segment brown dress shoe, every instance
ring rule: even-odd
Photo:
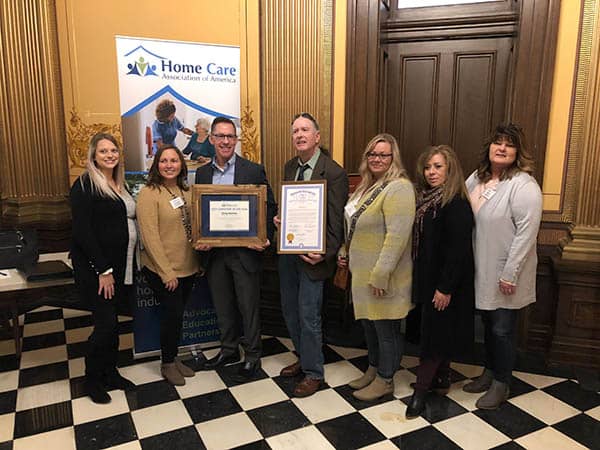
[[[300,361],[296,361],[296,362],[281,369],[280,374],[281,376],[288,377],[293,377],[297,375],[301,372],[301,366]]]
[[[307,397],[315,393],[323,383],[323,380],[318,379],[314,379],[307,376],[302,379],[296,386],[294,390],[294,395],[297,397]]]

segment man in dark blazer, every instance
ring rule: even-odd
[[[213,248],[207,245],[200,245],[195,248],[204,252],[203,263],[216,312],[221,335],[221,350],[216,356],[205,362],[204,369],[212,369],[238,362],[240,358],[238,347],[240,337],[239,330],[243,330],[244,340],[245,362],[240,368],[238,374],[244,380],[251,379],[260,368],[261,342],[259,307],[260,299],[260,278],[262,266],[262,251],[270,245],[274,231],[273,218],[277,212],[277,208],[272,191],[267,181],[264,167],[234,154],[237,141],[235,125],[231,120],[223,117],[217,117],[213,121],[209,138],[215,149],[215,156],[212,162],[199,168],[196,172],[195,184],[263,184],[267,186],[267,241],[261,246],[226,248]]]
[[[295,376],[302,371],[305,377],[295,386],[294,395],[304,397],[311,395],[319,389],[324,379],[322,344],[321,315],[324,281],[335,272],[337,253],[344,240],[343,212],[348,196],[348,180],[345,170],[332,159],[327,152],[319,148],[320,137],[319,126],[315,119],[308,113],[301,113],[294,117],[292,124],[292,140],[298,155],[286,163],[284,169],[284,180],[327,180],[327,195],[326,254],[309,253],[304,255],[279,255],[280,290],[283,314],[285,318],[287,327],[299,357],[299,361],[282,369],[281,376]]]

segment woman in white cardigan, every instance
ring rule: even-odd
[[[526,148],[522,129],[515,124],[498,125],[485,145],[479,167],[466,181],[475,218],[474,244],[476,307],[480,312],[484,325],[485,357],[485,368],[483,374],[463,387],[466,392],[485,393],[475,404],[482,409],[495,409],[507,399],[516,352],[515,337],[518,311],[536,300],[535,284],[537,264],[536,241],[542,214],[542,193],[533,175],[533,161]]]

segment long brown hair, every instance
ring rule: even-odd
[[[534,160],[528,150],[524,133],[522,129],[519,125],[512,123],[506,124],[499,124],[485,142],[482,149],[480,162],[477,171],[477,177],[482,182],[487,182],[492,178],[491,167],[491,163],[489,159],[489,150],[492,143],[497,142],[502,139],[507,139],[516,149],[516,156],[515,160],[511,166],[503,170],[500,176],[500,180],[509,179],[513,177],[518,172],[522,171],[532,175],[534,171]]]
[[[430,187],[424,176],[424,168],[429,161],[434,155],[439,154],[444,157],[447,167],[446,180],[442,187],[443,191],[442,196],[442,206],[446,204],[458,195],[463,198],[468,199],[468,193],[465,184],[462,168],[457,156],[453,149],[447,145],[439,145],[429,147],[421,153],[417,161],[416,179],[417,189],[420,193]]]
[[[163,185],[163,178],[160,174],[158,167],[160,159],[164,151],[171,149],[176,152],[181,162],[181,170],[176,179],[177,186],[181,189],[186,191],[189,189],[187,185],[187,179],[188,169],[182,152],[174,145],[169,144],[162,147],[158,150],[154,157],[154,159],[150,168],[146,185],[158,189]]]
[[[361,177],[361,181],[350,199],[358,198],[371,188],[386,181],[390,180],[403,178],[408,179],[407,173],[403,165],[400,154],[399,147],[396,140],[392,135],[385,133],[381,133],[372,138],[364,150],[359,168],[359,173]],[[390,145],[392,154],[392,161],[390,166],[384,175],[376,181],[368,167],[368,155],[375,147],[379,142],[385,142]]]

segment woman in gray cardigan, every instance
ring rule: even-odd
[[[477,393],[486,392],[475,404],[482,409],[495,409],[507,399],[516,352],[515,336],[518,311],[536,300],[535,289],[537,261],[536,240],[542,213],[542,193],[533,175],[533,161],[526,148],[523,133],[519,125],[498,125],[485,145],[479,167],[466,181],[475,218],[474,244],[476,307],[480,312],[484,324],[485,368],[483,374],[463,387],[466,392]]]

